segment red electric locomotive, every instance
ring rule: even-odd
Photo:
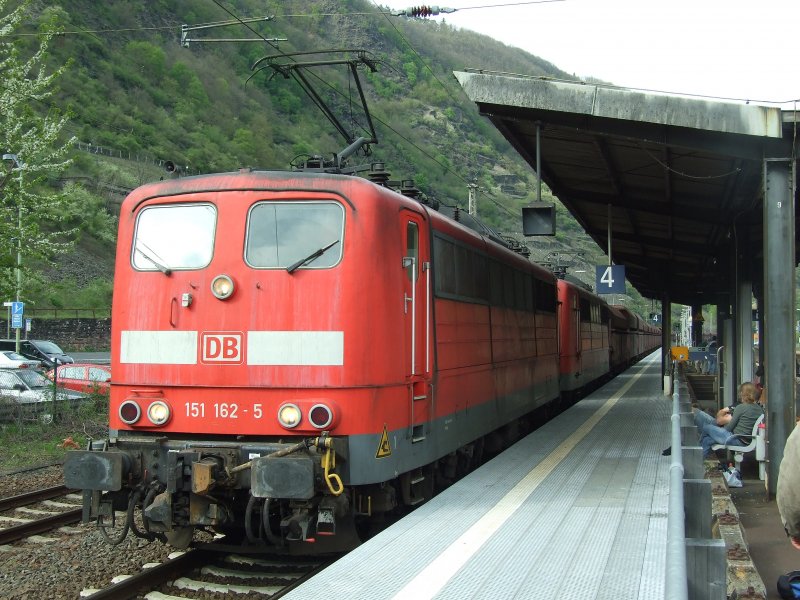
[[[412,199],[362,178],[318,172],[244,172],[166,180],[136,189],[121,206],[112,319],[110,439],[70,454],[64,467],[67,486],[86,490],[86,514],[96,519],[113,542],[131,529],[143,537],[165,536],[174,545],[186,545],[197,527],[246,536],[250,542],[291,548],[316,539],[319,550],[350,545],[354,522],[430,498],[436,480],[445,481],[478,462],[483,451],[515,439],[522,417],[560,397],[555,276],[496,242]],[[122,532],[108,528],[114,510],[128,511]],[[132,515],[139,510],[146,530],[140,531]]]
[[[368,179],[343,174],[347,157],[377,141],[356,71],[358,64],[375,70],[376,61],[360,50],[356,58],[299,62],[284,54],[258,60],[283,75],[322,65],[347,65],[359,90],[372,137],[354,139],[330,164],[314,156],[302,172],[245,171],[162,181],[135,189],[121,206],[112,315],[110,438],[69,454],[64,466],[66,486],[84,490],[84,520],[94,519],[111,543],[120,542],[131,529],[139,537],[165,539],[177,546],[187,546],[197,528],[219,531],[252,544],[306,553],[352,547],[358,524],[402,506],[415,505],[526,431],[532,412],[555,401],[604,377],[619,357],[621,365],[643,353],[644,344],[626,341],[630,331],[611,332],[608,308],[598,297],[563,282],[558,285],[553,274],[512,251],[493,233],[456,209],[431,210],[409,186],[402,195],[388,187],[388,174],[376,166]],[[624,354],[608,356],[617,339]],[[113,527],[118,510],[126,511],[120,527]]]
[[[610,373],[610,326],[608,305],[598,297],[586,290],[563,279],[558,279],[559,327],[561,344],[560,357],[560,388],[565,397],[574,398],[581,392],[598,383]]]

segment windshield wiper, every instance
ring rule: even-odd
[[[157,269],[169,277],[172,271],[170,268],[163,265],[144,252],[139,246],[139,243],[135,247],[135,252],[137,252],[143,257],[154,265]]]
[[[311,254],[304,258],[294,263],[286,268],[287,272],[291,274],[300,267],[314,260],[319,257],[336,244],[339,243],[339,240],[335,240],[335,241],[326,246],[322,247],[315,251]]]

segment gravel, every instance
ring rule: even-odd
[[[63,470],[61,465],[55,465],[43,468],[34,468],[30,470],[22,470],[8,474],[0,474],[0,498],[4,498],[48,487],[63,485]]]
[[[173,549],[158,542],[149,543],[130,534],[124,542],[114,547],[107,544],[94,525],[79,524],[60,531],[49,532],[38,537],[54,540],[40,543],[24,540],[0,547],[0,598],[34,600],[77,598],[84,588],[102,588],[110,584],[112,576],[137,573],[146,562],[162,562]],[[0,498],[62,483],[61,466],[56,466],[24,472],[0,476]]]

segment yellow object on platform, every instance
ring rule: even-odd
[[[673,360],[678,361],[684,361],[688,360],[689,355],[689,351],[688,347],[684,346],[675,346],[671,348],[671,356]]]

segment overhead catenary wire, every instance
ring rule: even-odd
[[[109,28],[90,30],[69,30],[54,33],[59,36],[72,35],[141,32],[173,29],[175,25],[126,28]],[[376,16],[375,11],[355,12],[297,13],[281,15],[275,18],[311,18],[335,16]],[[563,2],[567,0],[527,0],[529,1],[494,4],[490,5],[479,5],[454,9],[454,11],[461,11],[490,8],[499,8],[557,2]],[[31,37],[44,35],[44,32],[30,32],[27,33],[0,34],[0,38],[5,37]],[[391,15],[393,13],[381,11],[379,14]],[[216,4],[231,14],[225,9],[215,0]]]
[[[254,29],[247,23],[239,17],[234,13],[225,7],[217,0],[213,0],[216,5],[227,13],[245,27],[253,33],[262,39],[268,44],[280,52],[280,50],[276,44],[266,38],[260,33]]]
[[[160,26],[129,28],[114,28],[90,30],[88,29],[70,30],[49,32],[23,32],[8,34],[0,34],[0,38],[27,37],[40,37],[44,35],[62,36],[73,35],[90,35],[112,33],[141,32],[164,30],[171,30],[181,25],[177,22],[176,24]]]
[[[116,28],[75,30],[59,31],[52,34],[56,36],[144,32],[162,30],[168,30],[181,25],[177,23],[173,25],[127,28]],[[386,14],[391,16],[392,12],[337,12],[315,13],[295,13],[276,16],[276,19],[303,18],[314,18],[336,16],[373,16]],[[717,100],[722,100],[771,104],[791,104],[800,100],[800,98],[792,98],[781,100],[733,97],[698,94],[682,94],[687,96]],[[453,9],[459,12],[470,10],[492,9],[560,2],[567,0],[529,0],[518,2],[508,2],[493,4],[483,4]],[[49,35],[45,32],[37,31],[37,32],[0,34],[0,38],[27,37],[35,37]],[[666,93],[674,93],[670,91],[641,88],[629,88],[647,92]]]
[[[381,12],[391,26],[417,58],[422,64],[424,68],[428,70],[445,91],[454,103],[458,104],[458,100],[453,95],[451,91],[439,78],[399,29],[392,21],[389,14]]]
[[[95,29],[85,29],[49,32],[53,36],[80,35],[89,35],[123,33],[165,31],[180,27],[181,23],[157,26]],[[443,169],[466,184],[470,183],[466,178],[438,160],[428,152],[399,132],[385,121],[375,115],[374,119],[391,131],[400,139],[414,148]],[[334,13],[298,14],[283,15],[276,18],[295,18],[329,16],[367,16],[371,17],[383,15],[388,19],[392,13],[380,11],[373,12],[345,13],[340,12]],[[450,90],[441,80],[394,24],[390,20],[391,25],[423,65],[431,74],[455,103],[460,104]],[[218,0],[214,0],[215,4],[234,19],[283,55],[284,53],[276,45],[250,26],[233,12],[221,4]],[[346,98],[352,109],[352,98],[348,98],[340,91],[316,74],[310,73],[316,80],[326,85],[337,94]],[[518,216],[488,192],[485,196],[499,208],[514,217]],[[46,35],[46,32],[33,32],[29,33],[0,34],[0,38],[36,36]],[[105,125],[119,131],[129,131],[129,128],[122,129],[115,125],[94,120],[95,125]],[[507,5],[532,4],[565,0],[540,0],[531,2],[513,3]],[[363,129],[363,125],[355,121],[351,115],[351,122],[358,125]],[[460,10],[467,10],[480,7],[468,7]],[[506,6],[502,4],[493,6]]]
[[[466,178],[442,163],[430,154],[413,142],[405,137],[383,120],[373,114],[374,119],[389,129],[401,139],[416,149],[445,170],[462,181],[466,184],[470,183]],[[310,75],[333,91],[347,100],[348,104],[352,107],[352,98],[344,95],[341,91],[337,89],[331,84],[313,72],[310,72]],[[512,217],[518,216],[497,200],[491,194],[487,194],[487,198]],[[215,3],[226,11],[231,16],[236,19],[242,21],[235,14],[221,6],[218,0],[214,0]],[[251,31],[257,35],[263,38],[263,36],[248,26]],[[280,54],[285,55],[282,51],[278,50]],[[416,55],[416,50],[413,49]],[[286,56],[289,58],[294,58]]]
[[[460,174],[439,161],[433,156],[415,143],[407,138],[390,125],[385,121],[373,113],[372,118],[391,131],[402,140],[413,147],[425,156],[448,172],[468,185],[470,181]],[[519,216],[497,200],[490,192],[485,195],[492,202],[511,216],[515,218]],[[320,82],[327,86],[336,93],[350,101],[344,94],[329,83],[315,74],[312,73]]]

